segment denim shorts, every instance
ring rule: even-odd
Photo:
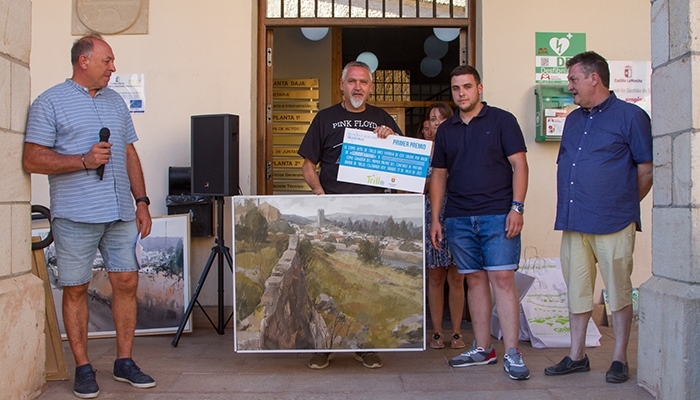
[[[452,217],[445,220],[448,241],[451,253],[459,272],[465,274],[485,270],[489,271],[510,270],[517,270],[520,257],[521,247],[520,235],[510,239],[506,238],[506,220],[507,214],[495,215],[464,217]]]
[[[51,223],[56,252],[58,273],[58,283],[63,286],[77,286],[89,282],[92,277],[93,262],[99,248],[107,272],[130,272],[139,270],[135,252],[135,245],[137,234],[137,229],[134,221],[115,221],[107,223],[80,223],[61,218],[55,218]]]

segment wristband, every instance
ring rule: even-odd
[[[135,199],[135,203],[138,204],[139,202],[143,202],[146,203],[147,206],[150,205],[150,199],[148,197],[144,196],[145,197],[140,197]]]
[[[89,171],[85,163],[85,157],[84,159],[85,154],[81,154],[81,161],[83,165],[87,175],[89,175]]]

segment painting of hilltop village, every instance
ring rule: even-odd
[[[235,347],[238,352],[280,352],[357,351],[361,349],[404,351],[424,350],[424,342],[424,201],[422,195],[406,194],[382,194],[378,195],[339,195],[235,196],[233,200],[235,271],[234,277]]]
[[[152,230],[149,236],[141,240],[139,280],[137,292],[137,314],[136,335],[143,335],[173,333],[177,330],[189,300],[189,215],[173,215],[167,217],[153,218]],[[92,277],[88,289],[89,320],[88,325],[88,337],[92,338],[116,336],[116,332],[111,314],[112,290],[102,257],[98,250],[93,262]],[[66,339],[65,331],[61,309],[63,291],[57,280],[57,267],[54,243],[44,249],[45,258],[61,334]],[[45,237],[48,232],[47,228],[31,230],[33,236]],[[191,332],[191,325],[188,320],[184,331]]]

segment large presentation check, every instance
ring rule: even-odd
[[[339,181],[382,187],[419,193],[423,192],[430,162],[432,142],[403,136],[393,135],[385,139],[378,138],[374,132],[347,128],[345,132],[340,161],[338,176]]]

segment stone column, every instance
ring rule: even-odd
[[[700,0],[652,0],[651,19],[652,49],[652,126],[654,138],[654,204],[652,214],[652,277],[640,288],[640,315],[637,376],[639,383],[659,399],[673,399],[696,398],[700,392],[700,349],[700,201]]]
[[[45,302],[42,280],[31,274],[30,177],[22,171],[21,162],[24,134],[30,97],[30,84],[29,61],[31,37],[31,0],[0,0],[0,26],[3,36],[0,46],[0,358],[1,397],[15,399],[34,398],[39,394],[44,383],[45,357],[46,352],[44,332]]]

